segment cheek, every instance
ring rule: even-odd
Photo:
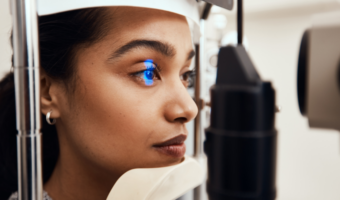
[[[116,76],[105,75],[99,79],[95,78],[87,83],[87,90],[83,95],[84,106],[85,104],[87,109],[83,111],[87,113],[88,117],[105,127],[111,127],[115,130],[119,129],[121,134],[126,135],[132,131],[136,131],[133,135],[139,135],[137,130],[147,124],[149,119],[153,117],[157,118],[160,109],[152,99],[148,99],[146,95],[124,83],[124,79]],[[98,124],[90,123],[96,126]],[[127,131],[126,134],[122,132]]]
[[[152,143],[156,137],[155,124],[161,124],[162,120],[160,99],[151,98],[148,93],[133,85],[134,81],[128,81],[126,77],[122,77],[108,73],[94,73],[79,73],[81,78],[75,100],[77,103],[75,107],[77,115],[74,124],[79,125],[73,139],[80,143],[80,148],[88,152],[89,155],[93,155],[91,159],[101,159],[97,162],[106,162],[105,166],[116,165],[119,159],[121,165],[130,166],[122,160],[128,158],[136,161],[142,159],[150,151]],[[107,162],[113,162],[108,165]]]

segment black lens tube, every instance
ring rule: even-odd
[[[211,120],[210,127],[206,129],[206,140],[204,144],[204,149],[208,159],[208,174],[207,189],[210,200],[274,200],[276,196],[275,176],[276,172],[276,158],[277,132],[274,127],[275,117],[275,92],[270,82],[265,82],[261,80],[243,46],[239,45],[235,47],[230,46],[221,48],[218,59],[218,70],[216,83],[211,89]]]

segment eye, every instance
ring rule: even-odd
[[[158,68],[156,64],[150,59],[149,59],[145,61],[144,60],[144,64],[146,68],[146,70],[140,71],[132,74],[133,76],[138,78],[139,80],[144,82],[145,85],[149,86],[153,85],[154,81],[155,80],[160,79]]]
[[[154,69],[147,69],[149,70],[145,70],[143,74],[143,78],[146,85],[148,85],[148,86],[153,84],[155,76],[155,72]]]
[[[189,88],[192,87],[193,87],[194,83],[194,79],[196,74],[195,71],[191,70],[192,71],[188,71],[181,75],[180,78],[185,86]]]

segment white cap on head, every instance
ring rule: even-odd
[[[85,8],[101,7],[112,6],[128,6],[149,8],[162,10],[171,12],[179,14],[184,16],[194,21],[199,26],[199,18],[198,3],[194,0],[37,0],[37,5],[38,15],[40,16],[54,14],[67,11]]]

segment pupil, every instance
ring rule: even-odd
[[[145,77],[150,80],[154,79],[153,78],[153,71],[151,71],[147,70],[146,72],[145,70]]]

